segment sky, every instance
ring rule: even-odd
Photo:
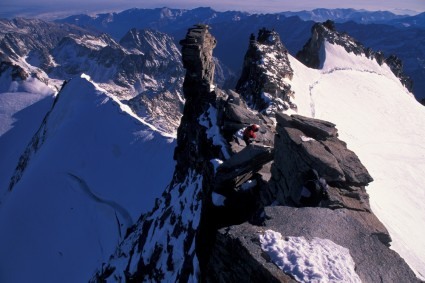
[[[301,0],[297,1],[283,0],[247,0],[243,1],[229,0],[211,0],[207,1],[187,0],[161,0],[157,1],[139,0],[96,0],[88,1],[76,0],[72,1],[68,0],[39,0],[35,2],[32,0],[2,0],[0,6],[0,17],[14,17],[19,16],[53,18],[79,13],[98,13],[114,11],[119,11],[131,8],[156,8],[160,7],[181,8],[211,7],[217,11],[236,10],[257,13],[290,11],[311,10],[317,8],[346,8],[363,9],[372,11],[385,10],[393,12],[397,14],[408,14],[412,15],[425,11],[425,0],[359,0],[355,1],[339,0]]]

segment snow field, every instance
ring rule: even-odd
[[[294,71],[294,77],[291,84],[295,94],[295,102],[298,107],[298,114],[325,120],[335,123],[338,130],[340,139],[346,142],[348,147],[356,153],[374,179],[366,188],[369,195],[372,210],[388,229],[392,239],[391,247],[403,257],[420,278],[425,279],[425,226],[420,224],[425,222],[425,147],[422,143],[425,139],[425,110],[401,84],[385,64],[381,67],[375,61],[346,52],[342,47],[326,43],[325,48],[325,62],[321,71],[307,68],[291,56],[290,61]]]
[[[66,86],[46,121],[46,131],[37,135],[44,141],[38,151],[32,154],[21,179],[2,199],[0,206],[0,282],[83,282],[88,280],[102,263],[106,262],[124,236],[128,227],[142,214],[150,210],[171,179],[175,164],[172,158],[174,146],[172,138],[157,131],[153,128],[132,116],[125,107],[91,82],[87,76],[72,79]]]

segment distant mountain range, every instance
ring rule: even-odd
[[[413,92],[418,99],[425,98],[425,13],[414,16],[402,16],[387,12],[373,12],[349,9],[317,9],[312,11],[290,12],[285,12],[273,14],[251,14],[237,11],[219,12],[209,8],[200,8],[189,10],[162,8],[155,9],[132,9],[117,13],[100,14],[95,16],[81,15],[75,15],[56,22],[73,24],[86,28],[107,33],[118,40],[131,28],[153,28],[173,36],[176,43],[185,36],[187,27],[200,22],[209,24],[215,32],[215,36],[220,43],[215,52],[215,56],[234,73],[239,74],[243,57],[239,50],[246,48],[250,34],[255,32],[260,28],[265,27],[276,30],[280,35],[289,52],[294,55],[301,49],[308,38],[308,34],[315,21],[325,21],[329,19],[336,22],[337,29],[346,32],[363,43],[367,47],[384,52],[387,57],[393,54],[397,56],[402,60],[406,74],[414,80]]]

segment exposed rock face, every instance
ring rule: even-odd
[[[177,146],[175,150],[176,167],[173,179],[154,209],[149,213],[141,217],[138,223],[128,235],[112,257],[107,266],[98,271],[92,281],[96,282],[109,278],[119,281],[149,281],[182,282],[195,281],[199,280],[198,246],[197,240],[203,228],[199,226],[204,203],[209,195],[207,191],[214,173],[210,159],[222,158],[222,148],[214,145],[207,132],[216,125],[216,94],[211,88],[214,71],[214,66],[212,58],[212,51],[216,43],[214,37],[208,32],[208,26],[198,25],[189,30],[185,39],[181,41],[184,66],[187,70],[184,86],[184,91],[186,102],[182,119],[178,132]]]
[[[1,63],[0,61],[0,75],[1,75],[6,72],[10,72],[10,73],[12,80],[24,80],[28,78],[29,76],[29,74],[22,68],[21,67],[6,61],[2,61]]]
[[[211,282],[231,282],[235,280],[245,281],[255,277],[258,282],[297,282],[271,263],[260,247],[259,236],[269,229],[280,233],[284,236],[327,239],[350,250],[350,254],[356,265],[355,271],[363,282],[371,283],[376,282],[420,282],[401,257],[382,243],[378,235],[374,233],[375,229],[372,225],[380,223],[370,222],[365,212],[355,212],[348,210],[332,210],[320,208],[298,208],[283,206],[265,207],[264,215],[265,219],[262,226],[256,226],[246,223],[218,230],[216,246],[213,250],[210,264],[209,275]],[[253,273],[252,270],[259,270]]]
[[[209,32],[205,25],[197,25],[195,29],[190,29],[185,39],[180,42],[183,47],[182,51],[183,65],[186,70],[185,80],[183,85],[185,97],[189,99],[196,95],[200,92],[211,91],[213,87],[214,69],[215,65],[212,55],[212,51],[216,44],[215,40]],[[200,85],[201,89],[197,89]]]
[[[265,258],[264,253],[260,248],[259,237],[259,231],[265,228],[256,226],[246,223],[240,225],[223,228],[218,231],[216,237],[216,242],[211,257],[209,267],[207,270],[207,278],[206,282],[274,282],[293,283],[297,282],[283,272],[273,263]]]
[[[268,30],[264,28],[259,31],[259,33],[256,40],[253,34],[251,35],[249,47],[244,59],[244,63],[241,77],[236,86],[236,91],[240,93],[245,99],[250,107],[256,110],[264,112],[270,115],[275,112],[297,107],[289,100],[293,94],[290,85],[284,81],[292,78],[293,72],[288,59],[288,52],[282,43],[277,32]]]
[[[402,61],[398,57],[394,55],[390,55],[385,61],[389,66],[394,74],[398,77],[403,85],[411,92],[412,92],[413,88],[413,80],[403,72],[403,65]]]
[[[310,169],[315,169],[320,176],[326,179],[327,183],[342,188],[341,193],[337,196],[333,196],[333,190],[330,190],[330,200],[333,206],[339,206],[344,207],[343,202],[349,202],[344,198],[356,198],[363,201],[365,197],[364,186],[373,180],[356,155],[346,147],[346,144],[337,138],[337,131],[332,123],[315,119],[294,115],[290,117],[284,114],[280,114],[275,117],[277,117],[278,125],[275,143],[276,153],[275,161],[272,171],[278,194],[283,193],[283,195],[276,195],[277,200],[283,204],[297,203],[300,197],[301,189],[305,180],[303,177]],[[363,208],[358,207],[358,209],[365,210],[370,210],[366,201]],[[343,200],[342,204],[337,202]]]
[[[403,67],[400,59],[393,55],[385,59],[383,53],[379,51],[375,53],[371,48],[366,48],[359,42],[347,34],[336,31],[334,23],[329,20],[323,23],[318,23],[314,24],[311,30],[312,34],[310,39],[304,46],[302,50],[297,53],[296,58],[310,68],[320,69],[323,64],[321,54],[324,43],[326,41],[330,43],[342,46],[349,53],[353,53],[357,55],[364,55],[368,58],[376,60],[381,65],[385,62],[389,65],[392,71],[400,80],[403,85],[410,91],[412,91],[413,85],[413,81],[408,76],[403,73]]]
[[[256,281],[273,282],[295,282],[292,277],[277,268],[262,250],[259,238],[267,229],[281,233],[284,236],[327,239],[338,245],[348,249],[355,264],[355,271],[363,282],[420,282],[400,256],[388,247],[391,240],[385,227],[370,210],[367,193],[363,187],[373,180],[355,154],[347,148],[345,143],[337,139],[337,131],[334,124],[328,122],[295,115],[290,117],[284,114],[277,114],[277,121],[274,162],[272,166],[272,178],[268,185],[262,187],[259,193],[263,206],[263,214],[256,214],[257,219],[218,230],[207,270],[207,281],[231,282],[237,280],[249,281],[254,277]],[[306,181],[306,173],[313,168],[326,180],[328,187],[326,196],[322,196],[314,207],[306,207],[299,201],[302,189]],[[273,202],[274,206],[268,206]]]

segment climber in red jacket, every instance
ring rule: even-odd
[[[246,145],[249,145],[252,141],[252,140],[256,138],[256,134],[254,133],[258,132],[259,128],[260,128],[259,125],[255,124],[249,126],[244,130],[243,135],[243,140],[245,141]]]

